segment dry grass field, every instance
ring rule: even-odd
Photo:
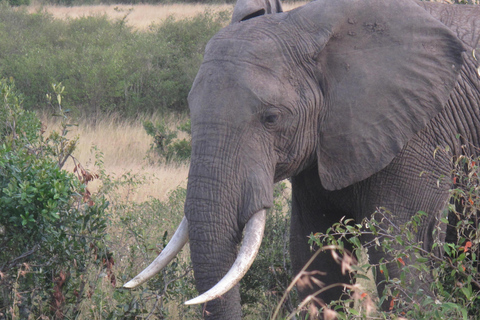
[[[73,155],[85,168],[94,172],[99,169],[95,167],[95,152],[91,147],[96,146],[97,150],[103,153],[104,168],[107,174],[118,177],[126,173],[143,176],[146,180],[144,185],[136,192],[128,195],[130,201],[141,202],[145,201],[151,196],[165,201],[169,192],[180,186],[186,187],[188,171],[188,165],[167,165],[155,163],[155,155],[151,154],[147,157],[153,138],[147,135],[142,124],[142,119],[136,120],[117,120],[113,118],[98,120],[95,126],[86,121],[82,121],[76,126],[71,127],[68,135],[69,139],[79,136],[77,148]],[[59,130],[59,123],[50,118],[43,120],[48,130]],[[167,121],[173,129],[179,123],[179,119],[173,118]],[[95,180],[88,185],[93,191],[98,187]],[[67,162],[65,169],[69,170],[74,168],[73,162]]]
[[[35,12],[39,10],[47,11],[56,18],[63,19],[72,19],[85,16],[100,15],[105,14],[113,19],[123,19],[126,15],[126,20],[129,25],[137,29],[142,30],[148,29],[150,25],[160,22],[170,16],[180,19],[184,18],[188,18],[207,11],[215,12],[226,11],[231,11],[233,8],[233,4],[186,4],[176,3],[178,4],[153,5],[147,4],[125,5],[121,4],[115,5],[103,5],[75,6],[69,7],[46,5],[48,6],[33,5],[26,8],[30,12]],[[307,3],[305,2],[296,2],[294,3],[288,3],[284,4],[284,10],[286,11]]]

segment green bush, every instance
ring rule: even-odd
[[[153,25],[147,32],[136,31],[126,25],[124,19],[112,21],[105,16],[85,17],[65,21],[55,19],[47,13],[41,12],[30,14],[21,9],[13,9],[4,3],[0,3],[0,77],[15,77],[17,88],[25,94],[24,107],[30,110],[48,109],[44,94],[49,90],[48,83],[62,82],[67,88],[65,102],[82,115],[93,118],[103,114],[116,113],[126,116],[136,116],[141,113],[167,112],[187,112],[186,98],[202,59],[204,48],[207,42],[228,20],[226,14],[212,14],[207,12],[192,18],[177,21],[171,18],[158,25]]]
[[[176,127],[178,131],[172,131],[164,121],[154,124],[150,121],[145,121],[143,124],[147,134],[153,137],[154,141],[151,146],[150,151],[160,156],[165,163],[182,163],[190,160],[191,154],[191,130],[190,119],[184,123]],[[177,136],[180,130],[189,135],[187,139],[178,139]]]
[[[0,79],[1,98],[0,105],[0,121],[1,125],[0,148],[0,318],[50,317],[57,318],[78,313],[77,305],[86,297],[85,287],[87,283],[85,272],[88,265],[94,264],[104,269],[107,261],[112,261],[104,244],[104,233],[106,226],[106,208],[108,204],[104,198],[97,198],[90,196],[84,185],[89,173],[85,171],[77,176],[62,169],[59,159],[65,155],[64,149],[72,146],[64,135],[54,132],[47,138],[43,137],[40,122],[33,112],[26,111],[22,108],[20,95],[16,93],[13,82]],[[61,132],[65,133],[66,122]],[[115,278],[110,273],[112,283]]]
[[[24,5],[26,6],[30,5],[30,0],[8,0],[8,4],[12,6],[20,6]]]
[[[139,41],[136,56],[139,62],[131,73],[132,78],[128,89],[133,104],[143,106],[141,110],[153,112],[163,109],[178,112],[187,112],[187,96],[202,60],[205,46],[208,41],[225,23],[228,19],[225,13],[212,14],[207,12],[202,15],[178,21],[171,17],[166,20],[160,25],[152,26],[150,32],[142,34],[144,41]]]
[[[180,222],[183,215],[183,210],[186,193],[186,189],[180,187],[170,193],[168,200],[162,201],[154,199],[141,203],[129,205],[121,210],[120,227],[127,231],[131,238],[129,249],[130,260],[129,273],[124,274],[125,281],[130,280],[151,262],[167,244],[169,239]],[[127,316],[135,316],[152,314],[161,319],[202,319],[201,314],[197,307],[185,306],[184,302],[196,296],[193,274],[189,257],[184,250],[167,266],[160,273],[138,289],[130,290],[130,298],[117,301],[115,311],[118,315],[118,307],[123,305],[123,309],[128,311],[121,315],[122,320]]]

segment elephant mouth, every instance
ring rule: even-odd
[[[184,303],[188,305],[201,304],[216,299],[226,293],[240,281],[249,269],[257,255],[263,238],[266,219],[266,210],[262,209],[254,214],[250,219],[245,226],[245,231],[241,247],[235,261],[230,269],[227,273],[216,285],[206,292],[195,298]],[[154,261],[138,275],[124,285],[125,288],[134,288],[147,281],[158,273],[167,265],[171,262],[188,241],[188,220],[184,217],[177,230],[166,247]]]

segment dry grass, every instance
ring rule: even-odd
[[[174,16],[177,18],[188,18],[207,11],[217,12],[219,11],[232,10],[233,5],[185,4],[151,5],[147,4],[128,5],[118,4],[113,5],[103,5],[77,6],[69,7],[48,5],[46,6],[32,6],[28,7],[28,12],[35,12],[39,10],[47,11],[56,18],[61,19],[73,19],[86,16],[105,15],[113,19],[122,19],[126,17],[127,24],[137,29],[142,30],[147,29],[150,25],[160,22],[170,16]]]
[[[232,11],[234,4],[178,4],[152,5],[148,4],[126,5],[121,4],[109,5],[71,6],[73,7],[55,6],[49,5],[45,6],[33,5],[26,8],[30,12],[35,12],[39,10],[46,11],[53,15],[56,19],[72,19],[80,17],[105,14],[112,19],[122,19],[126,17],[127,24],[139,30],[146,30],[150,25],[158,23],[170,16],[178,18],[189,18],[207,11],[215,12],[226,11]],[[305,2],[296,2],[294,3],[288,3],[284,4],[284,10],[286,11],[307,3]]]
[[[107,173],[118,177],[126,173],[146,176],[146,183],[134,194],[129,194],[129,201],[141,202],[153,197],[163,200],[167,198],[168,193],[180,186],[186,186],[188,171],[188,165],[166,165],[153,163],[146,158],[153,138],[147,135],[142,124],[142,119],[136,120],[116,120],[112,118],[98,120],[95,125],[87,121],[80,121],[79,125],[71,128],[68,138],[79,136],[78,146],[73,155],[86,169],[95,171],[95,154],[91,146],[95,146],[103,153],[104,167]],[[47,130],[59,130],[59,124],[50,118],[43,121],[47,126]],[[174,129],[181,119],[173,118],[167,121]],[[74,167],[73,162],[65,164],[67,170]],[[97,186],[95,180],[90,186],[93,192]]]

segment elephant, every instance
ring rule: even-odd
[[[290,248],[293,269],[298,272],[313,255],[307,237],[313,232],[324,232],[343,216],[359,222],[382,206],[393,212],[392,222],[401,225],[421,210],[428,214],[415,236],[425,250],[432,250],[432,231],[448,202],[453,179],[436,179],[451,176],[452,166],[451,156],[478,155],[480,144],[480,71],[475,52],[480,42],[480,7],[418,2],[410,0],[318,0],[284,13],[279,6],[263,5],[257,0],[240,0],[231,22],[208,42],[203,60],[188,97],[192,130],[192,153],[185,206],[185,216],[169,244],[153,263],[124,287],[132,288],[146,281],[162,269],[188,241],[197,289],[201,295],[186,304],[205,303],[205,317],[209,319],[241,319],[239,282],[255,258],[262,240],[268,208],[272,207],[274,183],[289,178],[292,186],[292,202]],[[317,278],[326,285],[349,281],[329,254],[318,256],[308,268],[325,272]],[[319,298],[327,303],[341,296],[341,287],[320,294]],[[385,254],[371,248],[369,255],[371,263],[378,263]],[[317,288],[296,288],[301,298],[306,297]],[[438,147],[450,148],[452,155],[435,153]],[[399,274],[398,267],[388,265],[391,277]]]

